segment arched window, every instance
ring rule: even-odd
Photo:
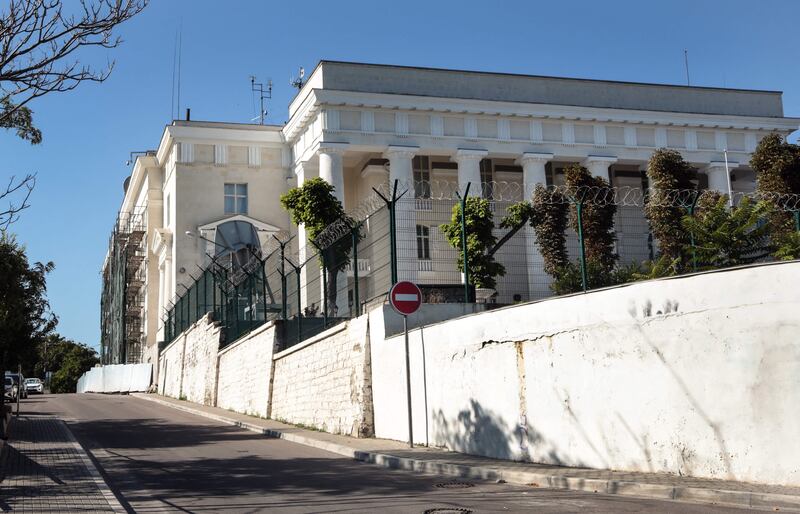
[[[249,221],[235,220],[222,223],[216,227],[215,247],[216,251],[215,256],[216,260],[226,265],[231,269],[242,267],[254,257],[261,257],[261,246],[256,228]]]

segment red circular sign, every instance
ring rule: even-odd
[[[417,311],[422,302],[422,292],[416,284],[406,281],[402,281],[396,283],[391,289],[389,293],[389,300],[394,310],[403,315],[407,316]]]

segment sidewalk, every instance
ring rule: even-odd
[[[10,426],[10,436],[3,447],[0,459],[0,510],[5,511],[38,513],[83,512],[124,512],[105,485],[86,454],[63,422],[56,418],[43,416],[20,416],[13,419]]]
[[[411,449],[405,443],[379,439],[361,439],[304,429],[271,420],[267,420],[153,394],[131,394],[135,397],[155,402],[221,422],[238,426],[258,433],[325,450],[368,463],[416,472],[476,479],[501,480],[509,483],[587,492],[626,495],[656,499],[688,501],[770,510],[800,512],[800,487],[772,486],[731,481],[684,477],[665,474],[572,468],[538,464],[513,462],[466,455],[439,449],[422,447]]]

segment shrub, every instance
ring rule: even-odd
[[[584,203],[582,214],[582,232],[584,240],[586,261],[610,273],[613,269],[618,257],[615,253],[614,246],[616,236],[614,230],[614,218],[617,208],[614,202],[595,201],[595,196],[601,199],[610,193],[610,187],[608,181],[599,177],[592,176],[586,168],[578,165],[572,165],[565,170],[566,185],[577,192],[580,202],[583,191],[590,191]],[[578,232],[577,208],[573,201],[570,212],[570,220],[573,229]]]
[[[691,182],[694,172],[678,151],[666,149],[657,149],[648,162],[647,173],[650,191],[645,203],[644,211],[654,237],[658,242],[660,253],[667,256],[672,260],[678,260],[678,264],[682,266],[689,262],[683,250],[689,242],[689,234],[683,229],[682,219],[687,213],[687,206],[675,205],[675,201],[682,199],[691,201],[687,198],[676,197],[675,190],[694,190],[696,186]]]
[[[494,226],[493,215],[488,200],[476,197],[466,198],[465,219],[467,234],[467,254],[469,262],[470,282],[479,288],[494,288],[496,284],[495,276],[505,276],[505,266],[495,261],[493,256],[487,253],[495,244],[497,240],[493,233]],[[451,223],[440,225],[440,229],[452,247],[458,250],[458,266],[460,271],[464,272],[464,267],[462,247],[461,214],[461,204],[457,203],[452,210]]]

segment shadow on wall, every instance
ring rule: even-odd
[[[546,452],[548,462],[557,465],[581,467],[582,463],[563,458],[559,453],[528,420],[518,425],[511,426],[500,416],[490,409],[484,408],[476,399],[471,399],[468,407],[460,411],[454,420],[450,421],[441,409],[433,413],[433,445],[443,446],[453,451],[499,459],[530,462],[532,453],[542,454],[542,451],[532,452],[530,447],[536,447],[540,450],[550,447]]]

